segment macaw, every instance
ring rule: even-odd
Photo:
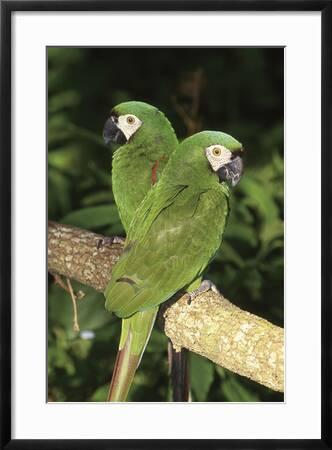
[[[147,193],[157,182],[168,161],[170,155],[178,145],[177,137],[170,123],[163,113],[156,108],[146,103],[134,101],[130,101],[121,104],[112,109],[110,117],[105,123],[103,134],[105,143],[113,142],[122,145],[113,153],[112,170],[112,189],[122,223],[126,233],[137,209]],[[133,378],[151,333],[158,309],[157,307],[122,320],[122,328],[118,354],[113,373],[108,400],[113,401],[123,401],[127,394],[123,390],[121,379]],[[133,339],[128,341],[129,332]],[[130,364],[130,370],[126,367]]]
[[[210,288],[209,283],[204,282],[197,290],[197,282],[221,244],[229,213],[230,186],[235,186],[241,177],[243,169],[242,156],[242,144],[232,137],[222,132],[204,131],[185,139],[172,154],[157,185],[148,192],[135,214],[128,231],[123,254],[113,268],[112,277],[105,291],[106,309],[124,320],[125,325],[131,318],[131,323],[123,328],[123,337],[120,345],[122,352],[119,357],[126,368],[126,375],[118,378],[119,388],[116,400],[124,401],[128,392],[139,361],[144,339],[136,339],[140,332],[142,337],[149,332],[148,323],[143,330],[140,321],[140,316],[150,313],[152,317],[159,305],[167,300],[180,290],[184,289],[190,292],[195,285],[195,289],[189,294],[192,299],[198,294]],[[126,346],[131,346],[132,352],[126,351]]]
[[[171,154],[179,144],[172,126],[163,113],[156,108],[146,103],[135,101],[129,101],[121,104],[112,109],[110,118],[105,123],[103,134],[105,143],[113,142],[117,144],[123,144],[113,153],[112,168],[112,189],[122,223],[127,233],[135,212],[149,190],[158,180],[162,171],[166,165]]]

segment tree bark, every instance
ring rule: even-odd
[[[186,348],[207,358],[219,365],[236,373],[251,379],[276,391],[284,392],[284,330],[261,318],[242,310],[231,303],[221,295],[209,291],[200,295],[189,304],[187,295],[183,295],[179,300],[174,303],[163,306],[164,326],[165,333],[171,340],[176,349]],[[99,292],[103,292],[111,276],[112,267],[121,255],[123,243],[110,243],[104,236],[74,227],[53,222],[49,222],[48,235],[48,268],[51,273],[62,275],[93,287]]]

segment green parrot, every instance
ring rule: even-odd
[[[151,187],[157,182],[162,171],[166,165],[171,154],[178,145],[177,137],[170,123],[163,113],[156,108],[146,103],[135,101],[129,101],[121,104],[112,109],[110,118],[105,123],[103,134],[105,144],[112,142],[123,145],[114,152],[112,164],[112,187],[115,200],[119,211],[119,215],[126,233],[137,209]]]
[[[238,182],[242,174],[243,166],[241,157],[243,149],[241,143],[225,133],[213,131],[204,131],[186,139],[180,144],[172,155],[157,185],[147,194],[136,213],[128,231],[123,254],[113,268],[112,277],[105,291],[106,309],[123,319],[132,318],[132,330],[127,329],[126,340],[121,342],[120,347],[124,349],[129,342],[135,347],[134,333],[140,331],[140,325],[135,327],[141,314],[155,314],[156,308],[180,290],[185,289],[190,292],[195,285],[195,290],[189,294],[192,299],[199,293],[209,289],[211,284],[204,282],[196,289],[197,281],[220,246],[229,213],[229,184],[233,186]],[[135,373],[137,361],[125,352],[120,357],[129,371]],[[128,392],[132,378],[128,377],[121,384],[121,393],[117,400],[123,400]],[[140,342],[135,350],[140,350]]]
[[[130,101],[121,104],[112,109],[110,117],[105,124],[103,134],[105,143],[113,142],[122,145],[113,153],[112,170],[112,189],[122,223],[127,232],[136,211],[147,193],[157,182],[168,161],[170,155],[178,145],[177,137],[170,123],[163,113],[153,106],[142,102]],[[108,400],[113,401],[124,401],[127,394],[124,390],[125,386],[131,383],[151,333],[158,309],[157,307],[122,320],[122,328],[118,354],[113,373]]]

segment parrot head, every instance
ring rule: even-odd
[[[111,142],[122,145],[125,144],[136,136],[140,136],[143,141],[145,137],[150,140],[154,137],[161,136],[164,130],[170,131],[171,126],[164,114],[154,107],[144,102],[130,101],[118,105],[113,108],[107,121],[104,126],[103,134],[104,142],[107,144]]]
[[[200,175],[202,178],[211,177],[211,173],[215,174],[218,178],[218,182],[228,182],[233,188],[239,181],[243,172],[243,164],[242,157],[244,150],[242,144],[228,134],[216,131],[203,131],[192,136],[184,140],[182,144],[188,151],[177,152],[182,154],[182,158],[185,157],[189,165],[193,168],[196,175],[198,170],[202,173]]]

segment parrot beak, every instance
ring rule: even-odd
[[[243,170],[243,161],[241,156],[237,153],[238,154],[234,154],[230,162],[220,167],[217,172],[219,177],[220,183],[225,181],[230,182],[231,186],[233,187],[238,184],[242,176]]]
[[[117,126],[116,121],[117,123],[117,118],[113,116],[111,116],[106,122],[104,126],[103,132],[103,136],[105,144],[109,144],[111,142],[118,144],[125,144],[127,141],[126,137],[119,127]]]

